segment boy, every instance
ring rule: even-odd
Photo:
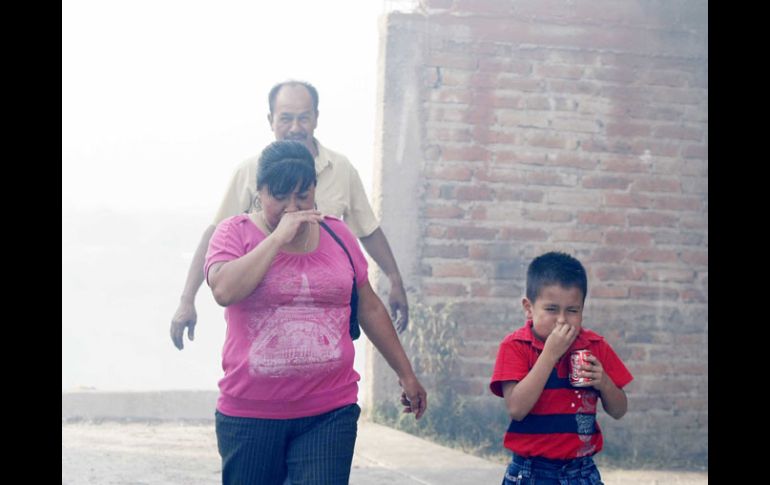
[[[503,398],[512,420],[504,436],[504,446],[514,452],[502,485],[526,483],[551,484],[601,484],[601,478],[592,458],[603,446],[602,434],[595,420],[597,399],[601,399],[604,410],[615,419],[619,419],[627,412],[627,399],[622,388],[634,378],[603,337],[582,327],[582,314],[587,291],[587,276],[584,268],[578,260],[564,253],[550,252],[533,259],[527,270],[526,296],[522,301],[527,321],[525,325],[504,338],[500,345],[490,385],[491,392]],[[581,366],[578,375],[588,380],[587,387],[571,387],[569,377],[570,353],[579,349],[588,349],[592,354],[587,357],[588,365]]]

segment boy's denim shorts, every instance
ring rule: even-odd
[[[506,470],[502,485],[603,485],[599,472],[592,458],[585,457],[568,460],[553,460],[539,457],[527,458],[514,454]]]

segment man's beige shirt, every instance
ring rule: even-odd
[[[357,171],[345,156],[326,148],[315,139],[319,154],[315,159],[317,179],[315,197],[318,208],[323,214],[342,218],[354,234],[360,238],[370,235],[380,226],[374,214]],[[231,216],[252,211],[257,193],[256,184],[257,167],[259,155],[243,161],[234,174],[215,218],[214,225]]]

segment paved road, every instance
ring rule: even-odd
[[[220,484],[220,465],[213,424],[177,421],[125,422],[117,421],[83,422],[62,422],[62,485],[211,485]],[[497,484],[501,482],[504,465],[465,454],[377,424],[361,420],[350,481],[351,485],[426,485],[441,484],[464,485]],[[601,470],[606,485],[704,485],[708,483],[707,473],[620,470]]]

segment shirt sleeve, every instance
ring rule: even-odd
[[[257,159],[251,158],[242,163],[234,173],[213,221],[213,224],[217,224],[229,217],[247,212],[251,209],[253,201],[256,196],[256,177]]]
[[[371,235],[379,226],[379,222],[375,216],[365,192],[363,185],[357,170],[353,166],[348,163],[348,181],[349,203],[343,218],[350,229],[357,237],[365,237]]]
[[[237,259],[245,254],[244,244],[241,235],[236,226],[231,219],[227,219],[218,224],[210,240],[204,264],[204,273],[205,279],[208,285],[208,273],[211,266],[216,263],[230,261]]]
[[[633,380],[633,377],[624,364],[611,347],[606,341],[602,341],[597,357],[600,361],[604,370],[616,386],[621,389]]]
[[[503,398],[502,385],[503,381],[520,381],[528,374],[529,370],[527,353],[528,349],[517,341],[508,337],[500,344],[490,384],[490,389],[492,393]]]

